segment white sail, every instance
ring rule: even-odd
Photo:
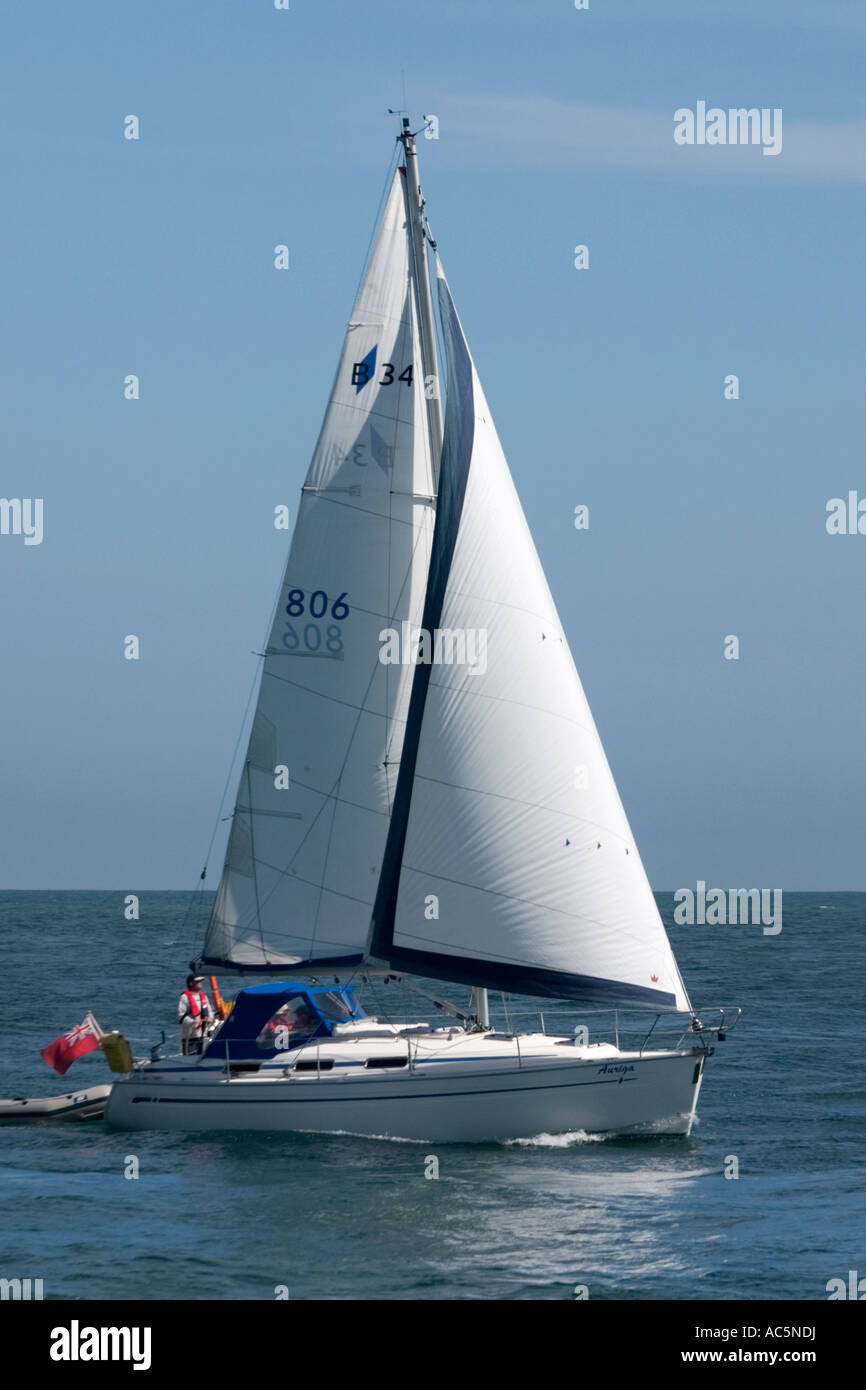
[[[401,750],[412,668],[383,665],[379,659],[381,629],[421,619],[433,526],[433,484],[410,267],[403,174],[397,170],[347,331],[333,392],[303,492],[289,558],[264,661],[258,702],[239,788],[223,872],[204,947],[205,962],[250,968],[361,958],[380,870]]]
[[[439,661],[417,667],[397,798],[371,939],[371,953],[396,968],[520,992],[690,1008],[689,1002],[621,803],[446,285],[440,277],[440,299],[448,368],[448,397],[439,505],[424,626],[440,630]]]

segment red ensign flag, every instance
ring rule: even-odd
[[[77,1058],[100,1047],[98,1034],[89,1016],[79,1025],[60,1037],[42,1050],[41,1055],[46,1063],[62,1076]]]

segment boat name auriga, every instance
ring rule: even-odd
[[[404,118],[392,180],[348,327],[332,392],[305,483],[268,643],[222,871],[198,968],[283,978],[245,988],[203,1053],[139,1063],[112,1088],[105,1118],[121,1128],[337,1131],[439,1142],[500,1140],[573,1131],[690,1133],[712,1033],[693,1011],[635,844],[513,483],[430,230],[419,184],[415,135]],[[491,1029],[487,1002],[490,989],[587,1005],[683,1016],[671,1046],[626,1046],[585,1037]],[[447,981],[473,990],[468,1014],[441,1003],[451,1019],[444,1027],[369,1019],[355,997],[353,982],[374,977]],[[463,660],[446,659],[443,634],[463,634]],[[386,661],[381,646],[386,631],[402,638]],[[291,767],[291,779],[274,779],[275,767]],[[573,768],[588,771],[576,787]]]

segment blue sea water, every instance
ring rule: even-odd
[[[828,1279],[866,1268],[866,1074],[860,1052],[866,951],[866,894],[786,893],[781,933],[765,936],[760,926],[674,926],[670,893],[657,897],[695,1005],[738,1004],[743,1020],[708,1064],[693,1137],[632,1140],[540,1136],[530,1143],[439,1147],[341,1136],[114,1133],[94,1123],[0,1128],[0,1276],[43,1279],[46,1299],[273,1299],[276,1286],[287,1285],[291,1299],[572,1299],[581,1284],[592,1299],[825,1299]],[[126,922],[118,892],[0,892],[0,951],[4,985],[0,1024],[0,1096],[51,1095],[109,1080],[101,1053],[82,1058],[61,1081],[42,1063],[39,1050],[93,1009],[103,1028],[120,1028],[142,1056],[164,1028],[175,1041],[175,1008],[190,958],[199,947],[209,900],[182,893],[143,893],[139,922]],[[397,1008],[380,989],[360,996],[373,1012]],[[439,1180],[424,1178],[427,1153],[439,1157]],[[139,1158],[139,1178],[123,1177],[130,1155]],[[732,1156],[738,1160],[739,1178],[724,1177]]]

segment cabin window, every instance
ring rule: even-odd
[[[380,1069],[405,1067],[407,1064],[407,1055],[401,1056],[372,1057],[367,1059],[365,1064],[367,1069]]]
[[[353,1018],[354,1014],[347,1000],[340,991],[326,991],[322,990],[315,995],[316,1006],[328,1020],[338,1022]]]
[[[334,1059],[330,1058],[328,1059],[323,1059],[319,1062],[312,1060],[300,1060],[296,1062],[293,1069],[295,1072],[316,1073],[320,1071],[328,1071],[334,1068]]]
[[[303,995],[299,995],[281,1006],[267,1022],[256,1039],[256,1046],[262,1050],[287,1050],[295,1041],[313,1035],[319,1026],[320,1020],[310,1009]]]

